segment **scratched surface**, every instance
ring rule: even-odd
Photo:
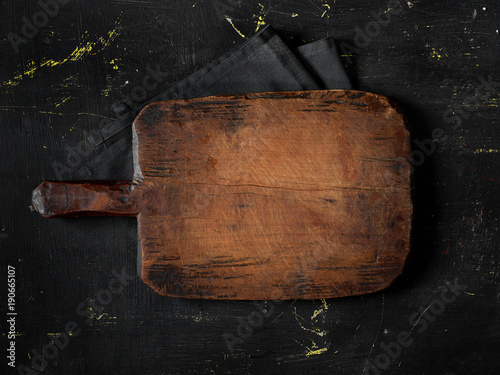
[[[2,2],[0,9],[1,171],[0,241],[2,258],[1,280],[6,280],[6,264],[16,267],[17,283],[16,365],[43,369],[46,374],[146,373],[151,374],[364,374],[391,373],[414,374],[495,374],[500,368],[499,276],[500,136],[498,113],[500,93],[499,49],[500,6],[492,0],[479,3],[463,1],[268,1],[161,1],[68,2],[46,18],[32,19],[41,9],[37,2]],[[127,219],[106,218],[45,220],[29,210],[31,190],[44,179],[70,178],[91,156],[82,140],[113,118],[112,103],[140,92],[148,64],[164,73],[148,83],[166,87],[234,47],[270,23],[294,46],[333,35],[337,37],[348,72],[356,88],[389,96],[405,110],[412,130],[415,164],[415,212],[412,248],[404,275],[389,289],[368,296],[329,300],[271,302],[264,306],[245,301],[227,302],[201,301],[161,297],[135,277],[123,277],[136,274],[136,233],[127,233]],[[56,354],[46,350],[46,363],[39,358],[52,343],[61,345]],[[6,325],[2,324],[2,350],[7,349]],[[2,284],[2,314],[6,310],[6,284]],[[23,27],[23,17],[43,27]],[[18,373],[2,362],[2,373]]]

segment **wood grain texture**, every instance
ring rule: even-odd
[[[307,299],[337,297],[372,292],[386,287],[400,274],[409,248],[412,209],[410,192],[409,135],[399,109],[384,97],[366,93],[340,90],[219,97],[155,103],[145,108],[134,121],[138,142],[136,178],[145,178],[139,188],[147,197],[138,218],[142,260],[142,279],[160,294],[192,298],[229,299]]]
[[[125,181],[108,182],[104,181],[86,181],[80,182],[76,181],[68,182],[44,181],[33,191],[32,198],[32,205],[34,209],[46,218],[57,217],[102,216],[124,216],[133,217],[137,216],[139,209],[138,201],[133,198],[133,183]]]

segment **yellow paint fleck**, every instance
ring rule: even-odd
[[[324,310],[327,311],[329,307],[330,306],[326,303],[326,299],[321,299],[321,301],[323,305]]]
[[[97,321],[101,321],[100,324],[109,325],[116,325],[117,323],[117,316],[110,316],[108,313],[104,312],[95,317]]]
[[[101,95],[107,97],[109,96],[112,90],[112,86],[110,85],[107,86],[107,87],[101,90]]]
[[[328,9],[324,10],[323,15],[322,13],[321,17],[324,17],[327,12],[331,10],[331,8],[329,4],[325,3],[326,4],[322,4],[322,6],[327,8]],[[328,17],[329,19],[329,16]]]
[[[301,343],[296,340],[293,340],[301,346],[307,349],[307,353],[304,355],[307,357],[314,355],[318,355],[328,351],[329,344],[327,344],[327,346],[323,348],[319,348],[315,341],[311,339],[312,345],[313,346],[309,347]],[[338,352],[339,351],[335,352],[338,353]]]
[[[68,97],[63,97],[62,99],[55,103],[55,107],[57,108],[59,107],[65,102],[70,99],[71,99],[71,96],[66,96]]]
[[[261,9],[260,8],[260,13],[257,15],[253,15],[254,19],[256,17],[258,18],[256,22],[257,25],[255,31],[256,33],[260,28],[260,27],[265,25],[266,23],[264,19],[267,15],[267,13],[264,8],[264,7],[265,6],[260,3],[258,3],[258,4]]]
[[[467,292],[463,292],[466,294],[471,296],[475,296],[475,294],[473,293]]]
[[[473,152],[475,153],[496,153],[500,152],[500,150],[492,149],[478,149]]]
[[[14,335],[15,336],[17,337],[25,335],[24,333],[15,332]],[[1,335],[6,337],[8,335],[5,333],[1,333],[3,334]]]
[[[312,317],[311,315],[311,320],[312,320],[318,316],[318,315],[323,313],[327,311],[329,307],[329,305],[327,304],[325,299],[321,299],[322,305],[322,307],[321,308],[314,311]]]
[[[232,21],[232,19],[226,16],[226,20],[230,23],[233,28],[242,38],[246,38],[246,37],[242,32],[237,29]]]
[[[110,62],[110,66],[111,64],[114,70],[118,70],[119,68],[117,64],[117,63],[119,59],[117,57],[116,59],[112,59]]]
[[[96,53],[101,51],[109,45],[119,34],[119,27],[121,20],[121,16],[115,23],[115,28],[109,31],[106,37],[98,37],[95,42],[85,42],[76,47],[66,58],[59,60],[48,59],[42,62],[37,66],[34,61],[28,62],[23,72],[18,73],[11,79],[2,83],[1,86],[16,86],[26,77],[33,78],[35,73],[41,68],[48,67],[56,67],[69,62],[75,62],[80,60],[91,52]],[[86,36],[87,32],[83,35]]]
[[[48,111],[39,111],[39,113],[44,114],[58,115],[62,116],[66,115],[64,113],[60,113]]]
[[[74,130],[76,126],[80,121],[79,119],[77,122],[73,124],[73,125],[69,130],[70,132]]]
[[[499,98],[489,98],[488,103],[490,107],[500,107],[500,102]]]
[[[45,149],[49,148],[48,147],[44,145],[42,147]]]
[[[321,309],[315,310],[312,316],[311,315],[311,320],[315,318],[321,313],[323,312],[323,311],[322,307]]]
[[[318,355],[323,353],[327,351],[329,349],[325,347],[326,348],[323,348],[315,350],[310,350],[308,351],[310,352],[306,353],[306,357],[308,357],[314,355]]]
[[[305,319],[298,314],[295,305],[294,307],[293,314],[300,327],[304,330],[315,334],[322,337],[326,335],[329,332],[326,330],[321,330],[318,328],[308,328],[303,325],[302,322],[305,322]]]
[[[59,337],[62,336],[62,333],[58,332],[56,333],[47,333],[47,336],[55,337]]]
[[[35,61],[32,61],[27,64],[24,72],[20,73],[19,73],[11,79],[2,83],[2,86],[16,86],[22,78],[24,76],[28,76],[29,78],[33,78],[34,72],[38,69],[35,65]]]
[[[443,52],[443,49],[436,49],[432,47],[431,50],[431,58],[436,58],[434,59],[440,60],[444,57],[447,57],[448,55],[448,53],[447,52]]]
[[[300,16],[296,13],[292,13],[291,17],[294,18]]]

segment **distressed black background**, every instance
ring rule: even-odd
[[[375,18],[371,13],[391,10],[387,1],[269,1],[219,1],[225,9],[216,10],[212,1],[70,1],[15,53],[7,34],[21,34],[24,16],[30,20],[40,8],[36,1],[8,1],[0,5],[0,110],[1,190],[0,233],[1,257],[2,373],[18,373],[6,365],[6,264],[17,267],[16,364],[30,366],[34,353],[59,337],[68,322],[76,322],[79,330],[46,366],[45,374],[363,374],[377,373],[365,364],[382,356],[381,344],[395,342],[400,331],[410,331],[418,316],[437,299],[437,307],[447,280],[468,286],[442,313],[433,314],[431,307],[411,332],[412,343],[394,358],[384,373],[417,374],[495,374],[500,370],[499,277],[500,134],[498,117],[500,86],[473,102],[478,79],[500,83],[499,52],[500,5],[494,1],[400,1],[401,12],[364,47],[342,57],[356,88],[390,96],[406,110],[414,141],[433,139],[432,130],[442,129],[445,135],[435,141],[436,150],[415,170],[415,213],[412,252],[404,274],[390,289],[367,296],[323,301],[287,301],[276,306],[271,316],[231,353],[223,339],[223,332],[237,334],[238,320],[257,310],[251,302],[212,302],[159,297],[137,278],[129,281],[121,293],[115,293],[104,309],[94,308],[90,315],[80,317],[76,307],[103,292],[114,277],[113,270],[135,275],[136,261],[135,234],[123,231],[123,219],[110,218],[46,220],[29,210],[31,190],[45,179],[57,179],[54,162],[72,166],[66,177],[85,164],[85,159],[68,158],[70,149],[82,144],[87,135],[114,117],[111,104],[142,83],[147,63],[170,73],[162,84],[168,86],[244,41],[235,28],[249,38],[262,23],[272,24],[292,46],[334,35],[340,43],[354,44],[357,26],[362,29]],[[234,29],[223,15],[231,17]]]

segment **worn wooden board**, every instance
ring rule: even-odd
[[[134,186],[123,182],[102,185],[47,183],[41,185],[34,193],[34,206],[45,216],[104,214],[138,216],[140,273],[143,280],[160,294],[191,298],[226,299],[308,299],[346,296],[371,292],[386,288],[401,272],[409,249],[412,210],[410,185],[409,136],[402,114],[394,103],[383,96],[361,92],[340,90],[243,95],[160,102],[147,106],[134,121]]]

